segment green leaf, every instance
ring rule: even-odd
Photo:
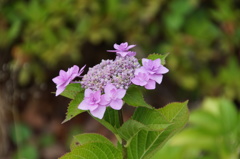
[[[65,89],[60,95],[61,95],[68,98],[73,99],[74,99],[77,93],[82,92],[83,92],[84,89],[80,87],[82,86],[78,83],[72,83],[68,85]]]
[[[157,59],[161,59],[161,64],[164,65],[166,64],[165,59],[169,54],[170,53],[163,54],[165,55],[155,53],[153,54],[148,55],[147,59],[156,60]]]
[[[109,144],[102,142],[90,142],[83,145],[76,147],[70,152],[61,157],[60,159],[122,159],[122,156],[121,151],[116,148],[113,144]]]
[[[170,125],[171,124],[152,124],[146,125],[138,121],[131,119],[127,121],[121,126],[121,127],[118,131],[120,137],[124,139],[126,142],[127,140],[127,145],[129,144],[131,140],[140,130],[155,131],[161,131],[165,129],[166,127]]]
[[[123,99],[128,105],[137,107],[141,106],[143,107],[152,108],[152,106],[146,103],[143,97],[142,93],[138,87],[136,86],[130,86],[127,91],[126,94]]]
[[[70,149],[72,150],[78,146],[83,145],[87,143],[94,142],[100,142],[108,144],[112,144],[111,141],[110,141],[105,137],[101,135],[92,133],[88,134],[90,133],[86,134],[81,134],[74,136],[72,141],[71,144]]]
[[[115,134],[117,134],[117,128],[121,127],[120,126],[119,116],[118,111],[113,109],[109,107],[106,110],[106,111],[104,115],[103,119],[101,119],[95,118],[95,119],[107,128],[112,132]]]
[[[32,133],[31,129],[25,124],[16,122],[15,124],[11,125],[10,130],[10,134],[11,138],[16,145],[22,144],[24,143],[31,137]]]
[[[163,125],[163,129],[165,125],[165,129],[158,131],[149,129],[150,130],[144,129],[141,130],[133,136],[132,137],[131,141],[127,147],[127,151],[128,159],[147,159],[149,158],[165,144],[167,140],[184,127],[188,120],[189,115],[187,106],[187,102],[183,102],[185,103],[171,103],[164,107],[159,109],[155,109],[155,110],[142,107],[138,107],[136,111],[133,116],[133,119],[139,121],[139,122],[147,125],[148,124],[158,124],[162,123]]]
[[[62,123],[64,123],[70,120],[77,115],[83,112],[85,112],[85,110],[82,110],[78,109],[78,105],[80,104],[84,97],[84,93],[82,92],[77,94],[76,94],[75,98],[69,103],[68,109],[66,114],[66,118],[65,119]]]

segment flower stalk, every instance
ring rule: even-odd
[[[127,159],[127,150],[125,146],[126,144],[126,142],[123,138],[121,143],[122,147],[122,153],[123,159]],[[120,125],[121,126],[122,126],[124,122],[123,117],[123,111],[121,108],[119,111],[118,109],[118,114]]]

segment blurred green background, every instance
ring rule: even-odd
[[[55,86],[51,79],[58,75],[59,68],[65,70],[75,64],[81,67],[85,64],[90,67],[98,63],[103,59],[114,58],[114,55],[105,51],[113,48],[114,43],[127,42],[138,45],[134,49],[137,53],[138,58],[146,57],[150,53],[170,53],[166,61],[166,65],[171,71],[164,76],[163,82],[156,90],[146,93],[146,100],[151,104],[157,107],[161,107],[170,102],[177,101],[183,101],[189,99],[191,112],[190,122],[183,131],[170,140],[165,148],[156,154],[155,158],[174,158],[238,159],[240,152],[240,48],[240,0],[122,0],[0,0],[0,149],[0,158],[20,158],[35,159],[42,158],[47,159],[59,157],[68,150],[68,144],[73,134],[84,132],[98,132],[114,140],[110,133],[84,114],[61,126],[69,100],[62,97],[55,98],[51,92],[55,92]],[[126,108],[126,119],[131,113],[132,109]]]

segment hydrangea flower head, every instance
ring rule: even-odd
[[[121,109],[123,105],[123,101],[122,99],[125,95],[126,94],[126,90],[124,89],[118,89],[112,84],[107,84],[104,89],[105,95],[104,93],[102,100],[103,98],[103,103],[106,105],[108,105],[112,108],[116,110],[120,110]]]
[[[136,52],[130,51],[128,50],[130,49],[136,46],[137,45],[129,45],[129,47],[127,42],[123,43],[119,44],[121,45],[115,44],[114,43],[114,48],[117,50],[108,50],[108,52],[116,52],[117,54],[118,55],[122,57],[129,56],[135,56],[136,54]]]
[[[68,84],[71,83],[74,78],[79,77],[82,73],[85,67],[86,66],[82,67],[79,71],[79,67],[75,65],[74,66],[68,69],[66,73],[64,70],[60,70],[59,74],[60,75],[56,77],[51,80],[56,84],[57,91],[56,92],[56,96],[57,96],[63,92]]]
[[[98,118],[101,119],[102,119],[106,109],[106,105],[103,105],[102,102],[102,98],[101,91],[93,91],[90,89],[86,89],[84,95],[84,100],[79,104],[78,108],[82,110],[90,110],[90,112],[93,116]]]

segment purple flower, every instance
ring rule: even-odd
[[[155,89],[156,85],[156,82],[154,80],[150,79],[149,73],[143,68],[142,67],[137,69],[136,68],[134,75],[135,73],[135,77],[131,80],[133,84],[134,83],[136,85],[144,86],[147,89]]]
[[[117,54],[118,55],[122,57],[129,56],[135,56],[136,54],[136,52],[131,51],[127,51],[130,49],[136,46],[137,45],[129,45],[129,47],[127,42],[123,43],[119,44],[121,45],[115,44],[114,43],[114,48],[117,50],[106,50],[109,52],[116,52]]]
[[[106,105],[102,105],[102,98],[101,91],[93,91],[90,89],[86,89],[84,95],[84,100],[79,104],[78,109],[85,110],[90,110],[90,112],[93,116],[98,118],[101,119],[102,119],[106,110]]]
[[[102,98],[102,102],[104,105],[108,105],[112,108],[116,110],[120,110],[121,109],[123,105],[123,101],[122,99],[125,95],[126,94],[126,90],[122,89],[118,89],[112,84],[107,84],[104,89],[105,94],[101,97],[104,97]]]
[[[143,66],[141,67],[143,68],[148,72],[149,76],[149,78],[155,81],[159,84],[162,82],[163,75],[161,74],[164,74],[168,72],[169,70],[167,68],[162,65],[161,66],[161,61],[160,59],[152,60],[143,58],[142,61]]]
[[[59,74],[60,75],[56,77],[51,80],[57,85],[56,88],[57,88],[56,95],[57,96],[63,92],[68,84],[75,78],[80,76],[82,74],[83,70],[85,67],[84,65],[79,71],[79,67],[75,65],[74,66],[68,69],[66,73],[64,70],[60,70]]]

